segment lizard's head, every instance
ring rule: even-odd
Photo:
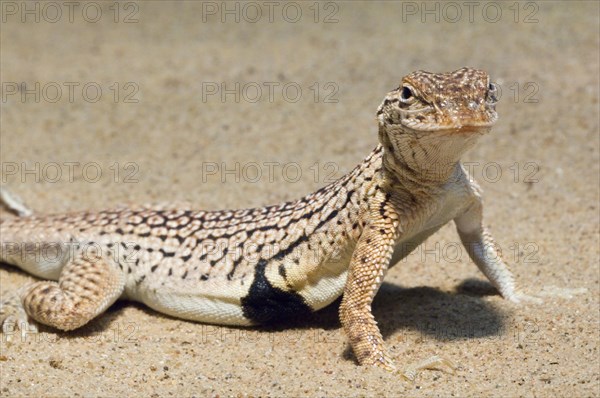
[[[427,169],[441,162],[450,163],[458,161],[461,155],[475,143],[477,137],[489,131],[498,118],[495,109],[498,94],[496,85],[490,82],[489,76],[486,72],[470,68],[462,68],[453,72],[439,74],[422,71],[414,72],[404,77],[400,86],[386,95],[377,112],[379,124],[380,140],[386,152],[413,169]]]

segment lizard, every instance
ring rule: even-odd
[[[517,289],[514,276],[503,260],[490,233],[483,223],[482,191],[459,160],[497,121],[498,88],[484,71],[465,67],[449,73],[413,72],[402,78],[401,85],[387,94],[376,112],[379,144],[358,166],[337,180],[298,200],[252,209],[208,211],[172,206],[139,206],[51,215],[35,215],[3,189],[2,202],[21,216],[1,219],[2,261],[44,280],[30,283],[9,294],[0,302],[0,323],[5,334],[17,323],[23,331],[40,323],[65,331],[79,328],[102,313],[118,299],[136,300],[159,312],[187,320],[214,324],[247,326],[276,322],[291,316],[297,317],[322,309],[341,296],[339,320],[360,365],[379,367],[395,373],[398,369],[388,352],[370,307],[388,269],[451,220],[471,258],[504,299],[516,302],[528,297]],[[452,363],[436,356],[403,373],[413,379],[415,370]]]

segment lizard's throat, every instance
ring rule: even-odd
[[[417,133],[397,132],[392,132],[381,129],[380,134],[380,140],[384,150],[383,159],[383,167],[392,174],[396,175],[402,179],[409,179],[416,183],[446,183],[456,171],[456,167],[463,154],[475,145],[481,132],[463,134],[428,132]]]

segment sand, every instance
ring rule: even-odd
[[[470,17],[467,3],[427,3],[435,14],[425,14],[421,2],[335,2],[318,4],[306,3],[273,6],[272,23],[264,2],[238,3],[239,14],[223,14],[222,2],[157,2],[120,3],[117,16],[113,2],[78,3],[69,21],[69,8],[58,1],[62,15],[46,3],[39,3],[39,23],[29,14],[22,23],[22,2],[3,2],[1,33],[1,144],[2,182],[40,213],[113,207],[123,203],[184,201],[205,209],[258,206],[298,198],[350,170],[377,144],[375,111],[386,92],[396,87],[401,76],[415,70],[450,71],[466,65],[487,70],[502,89],[499,124],[465,158],[485,192],[485,217],[525,293],[543,297],[543,305],[512,305],[495,294],[465,252],[456,251],[458,236],[450,224],[390,271],[373,307],[390,352],[401,368],[435,354],[457,363],[455,374],[426,370],[412,383],[386,372],[358,367],[336,316],[338,302],[312,317],[274,328],[242,329],[204,325],[170,318],[133,303],[120,302],[81,330],[65,334],[49,328],[7,344],[5,334],[0,341],[0,396],[515,396],[600,396],[599,329],[599,5],[595,2],[478,3]],[[4,263],[0,268],[1,293],[12,290],[31,278]]]

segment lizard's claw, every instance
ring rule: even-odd
[[[404,378],[411,381],[415,379],[420,370],[426,369],[433,370],[443,370],[445,367],[451,370],[448,372],[453,374],[456,368],[455,364],[446,358],[442,358],[438,356],[433,356],[417,363],[408,366],[402,374]]]

